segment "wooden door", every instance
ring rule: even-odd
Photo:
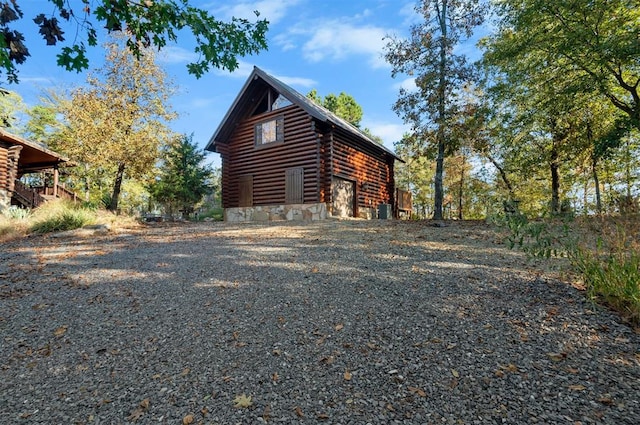
[[[253,175],[244,175],[239,177],[238,181],[239,201],[238,207],[249,207],[253,206]]]
[[[354,182],[336,177],[332,177],[332,215],[336,217],[353,217],[354,215],[355,193]]]
[[[286,169],[285,186],[285,204],[304,204],[304,169],[301,168]]]

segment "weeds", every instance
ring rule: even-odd
[[[0,214],[0,241],[4,241],[24,236],[28,232],[29,220],[31,214],[29,210],[19,208],[12,206]]]
[[[85,205],[75,204],[59,200],[50,202],[30,211],[11,208],[4,211],[0,216],[0,243],[25,236],[31,233],[42,234],[52,232],[71,230],[91,224],[99,223],[104,224],[113,229],[131,229],[140,227],[139,222],[133,217],[125,215],[117,215],[110,212]]]
[[[31,232],[39,234],[60,231],[71,230],[76,229],[95,222],[96,216],[94,211],[63,202],[50,202],[37,209],[34,214],[34,219],[29,228]]]
[[[503,221],[508,230],[507,238],[507,243],[510,249],[517,247],[533,257],[538,258],[564,257],[568,256],[571,243],[570,220],[567,220],[529,221],[525,215],[519,213],[506,216]]]
[[[579,275],[583,281],[590,299],[607,305],[619,312],[623,317],[636,325],[640,325],[640,246],[638,217],[608,217],[597,219],[556,221],[558,220],[530,221],[524,216],[519,214],[505,217],[504,224],[508,231],[506,241],[511,249],[517,247],[533,257],[541,258],[568,257],[571,270]]]
[[[590,297],[593,301],[600,301],[610,306],[621,313],[625,318],[636,325],[640,325],[640,244],[637,217],[620,217],[616,218],[601,219],[584,226],[595,236],[595,240],[584,239],[581,243],[577,245],[571,258],[574,269],[582,276]]]

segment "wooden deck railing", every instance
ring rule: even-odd
[[[13,196],[22,204],[26,207],[31,208],[35,208],[46,202],[48,198],[54,197],[54,192],[56,198],[66,199],[76,203],[79,200],[76,194],[63,187],[58,185],[55,191],[53,187],[42,186],[30,187],[17,180],[16,179],[15,183]]]
[[[47,200],[35,190],[27,186],[18,180],[15,181],[13,196],[21,203],[25,206],[29,208],[36,208]]]
[[[55,194],[56,198],[66,199],[75,202],[79,200],[77,195],[73,192],[58,184]],[[36,186],[31,188],[36,191],[41,195],[48,196],[54,196],[54,187],[42,186]]]

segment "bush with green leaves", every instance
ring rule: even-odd
[[[518,213],[505,215],[502,222],[508,230],[506,240],[510,249],[517,247],[533,257],[541,258],[562,257],[566,257],[573,248],[573,239],[570,232],[570,221],[566,218],[559,220],[537,220],[531,221],[524,214]]]
[[[640,240],[638,236],[638,216],[634,217],[618,217],[614,219],[598,219],[590,224],[591,230],[596,236],[595,242],[577,244],[572,256],[570,257],[574,270],[581,275],[591,300],[605,303],[621,313],[624,318],[635,324],[640,324]]]
[[[526,216],[519,214],[504,216],[500,223],[507,231],[506,241],[510,249],[517,248],[536,258],[567,257],[572,271],[583,280],[589,299],[608,305],[632,323],[640,324],[640,246],[638,217],[614,217],[590,218],[584,222],[569,220],[551,220],[529,221]]]
[[[12,206],[7,208],[3,213],[7,218],[15,220],[24,220],[28,219],[31,215],[31,209],[21,208],[17,206]]]

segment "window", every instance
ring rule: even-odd
[[[272,110],[274,110],[282,108],[287,106],[292,105],[292,102],[281,94],[276,98],[272,106]]]
[[[273,90],[269,89],[263,94],[261,99],[257,102],[252,114],[254,116],[273,111],[287,106],[292,105],[292,102],[284,96]]]
[[[277,142],[280,143],[284,142],[284,119],[282,116],[277,118],[257,124],[255,127],[255,142],[256,146],[259,146]]]

